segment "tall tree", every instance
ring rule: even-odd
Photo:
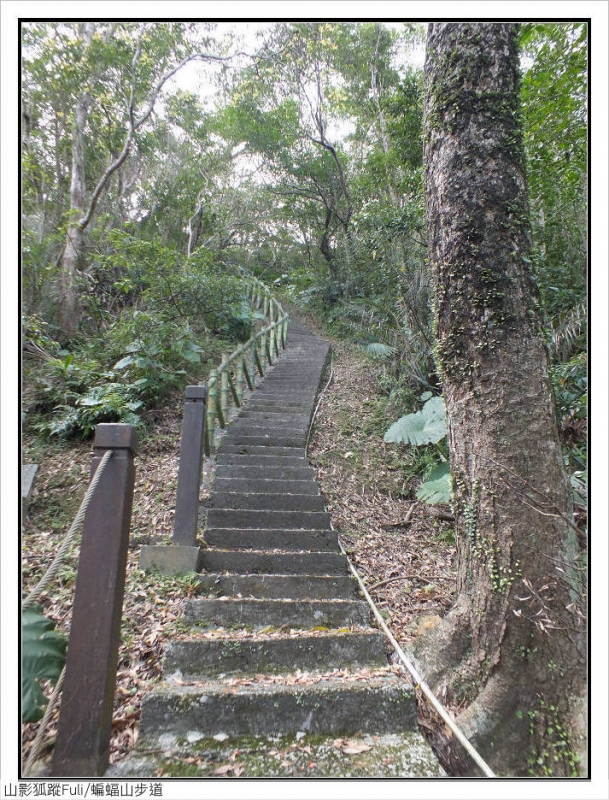
[[[58,320],[62,338],[69,339],[76,333],[80,311],[76,277],[83,268],[82,262],[86,233],[98,217],[100,205],[113,187],[114,191],[112,214],[120,219],[120,207],[134,187],[137,169],[126,169],[135,145],[151,127],[153,112],[170,79],[191,61],[224,62],[219,42],[207,37],[208,26],[176,23],[46,23],[25,31],[24,71],[26,78],[27,96],[38,96],[45,91],[35,81],[42,83],[47,76],[53,89],[61,88],[62,98],[61,116],[68,116],[69,124],[62,123],[71,152],[69,196],[65,226],[66,235],[58,262],[60,271],[60,290]]]
[[[424,134],[429,255],[434,287],[438,362],[446,398],[458,561],[458,596],[454,607],[417,649],[432,684],[464,709],[459,720],[489,763],[502,775],[570,775],[587,771],[584,763],[586,723],[586,660],[580,551],[572,517],[571,492],[564,476],[537,291],[531,276],[531,245],[519,100],[517,25],[492,23],[433,24],[429,25],[425,69],[425,111]]]
[[[85,133],[92,97],[89,89],[85,87],[77,97],[74,108],[72,131],[72,151],[69,211],[70,215],[61,259],[59,317],[59,326],[66,338],[74,337],[78,320],[78,303],[75,277],[83,247],[86,226],[88,222],[83,222],[86,204],[85,147]],[[78,24],[77,38],[85,52],[90,47],[95,30],[95,23],[87,22]]]

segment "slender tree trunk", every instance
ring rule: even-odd
[[[90,94],[85,90],[79,97],[75,106],[72,139],[72,158],[70,192],[70,218],[60,265],[60,284],[59,327],[63,339],[71,339],[76,333],[80,317],[80,306],[75,279],[84,242],[84,228],[80,222],[85,210],[86,194],[85,169],[85,130],[91,102]],[[86,47],[91,43],[96,24],[88,22],[80,25],[80,35]]]
[[[72,147],[72,161],[70,195],[70,219],[60,266],[60,281],[61,291],[59,311],[59,326],[64,339],[70,339],[75,335],[80,318],[80,304],[75,283],[75,279],[84,242],[84,230],[79,221],[84,212],[86,195],[85,170],[84,134],[90,103],[89,94],[82,94],[78,100],[75,108]]]
[[[531,246],[519,108],[517,26],[509,24],[434,24],[429,25],[425,71],[425,153],[429,256],[434,286],[437,357],[446,399],[458,559],[458,600],[447,616],[418,646],[417,653],[433,686],[464,708],[459,721],[494,769],[501,775],[568,775],[585,770],[586,730],[586,664],[580,553],[573,523],[570,490],[564,474],[538,302],[530,267]]]

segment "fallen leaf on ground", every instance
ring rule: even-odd
[[[372,746],[362,741],[356,740],[344,740],[340,746],[342,752],[349,755],[356,755],[371,750]]]
[[[232,764],[226,764],[219,767],[212,771],[211,775],[226,775],[230,772],[234,772],[237,776],[243,773],[243,769],[242,765],[238,763]]]

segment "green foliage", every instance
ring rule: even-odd
[[[111,383],[90,387],[84,394],[73,398],[73,404],[66,403],[57,405],[52,416],[37,423],[36,428],[41,434],[51,437],[68,438],[74,436],[89,438],[93,433],[97,424],[107,422],[119,422],[137,426],[142,422],[136,412],[143,406],[143,401],[134,399],[136,387],[117,383]]]
[[[554,365],[551,373],[560,425],[559,430],[562,440],[565,465],[570,474],[575,502],[583,506],[587,506],[587,467],[588,463],[587,446],[587,410],[588,406],[587,383],[587,356],[584,351],[573,356],[567,363]]]
[[[586,23],[560,22],[556,23],[527,23],[522,26],[521,45],[525,56],[521,95],[524,119],[524,129],[527,158],[527,178],[535,247],[535,266],[546,313],[551,317],[568,311],[584,298],[586,289],[587,227],[587,109],[588,56]]]
[[[419,447],[427,445],[436,445],[445,438],[447,433],[446,420],[446,410],[443,398],[438,396],[433,396],[431,392],[425,392],[420,397],[424,404],[421,410],[404,416],[391,425],[384,435],[384,441],[409,444]],[[437,459],[426,480],[419,488],[416,494],[417,498],[423,502],[430,504],[446,503],[452,499],[452,488],[449,462],[440,449],[441,462],[437,464]]]
[[[428,504],[437,504],[450,502],[452,495],[452,490],[450,470],[450,465],[448,461],[443,461],[433,469],[427,481],[422,484],[417,491],[416,495],[419,500]]]
[[[92,435],[97,424],[103,422],[120,422],[135,425],[141,424],[140,412],[155,403],[172,389],[184,385],[187,374],[185,366],[200,365],[202,350],[195,341],[191,332],[182,326],[163,322],[154,315],[141,312],[136,318],[139,338],[125,346],[126,354],[117,364],[107,363],[116,352],[121,352],[122,340],[129,340],[134,332],[127,324],[116,323],[106,336],[103,343],[94,339],[73,352],[59,349],[56,343],[44,342],[47,350],[55,351],[58,355],[47,357],[39,373],[35,402],[30,411],[39,418],[32,423],[42,436],[62,438],[78,437],[87,438]],[[96,358],[90,354],[97,350]]]
[[[423,407],[420,411],[403,416],[390,427],[385,434],[384,441],[412,444],[416,446],[438,442],[446,436],[446,411],[443,398],[429,395],[432,393],[426,393],[420,398],[425,400]]]
[[[381,342],[370,342],[365,349],[367,354],[374,358],[385,359],[391,356],[395,353],[395,348],[392,347]]]
[[[106,239],[104,252],[98,254],[95,264],[98,275],[114,305],[124,305],[127,309],[127,324],[134,324],[132,317],[140,311],[158,315],[154,322],[187,323],[195,330],[209,330],[238,338],[248,338],[251,314],[243,281],[231,270],[218,261],[214,254],[203,248],[197,249],[189,259],[173,247],[167,247],[156,241],[146,241],[124,231],[113,231]]]
[[[25,723],[37,722],[42,716],[47,703],[39,682],[48,679],[54,684],[59,677],[64,666],[67,641],[65,637],[55,629],[55,624],[42,614],[39,605],[24,610],[22,614],[22,718]]]
[[[587,356],[586,352],[580,352],[565,363],[556,365],[552,369],[552,378],[557,404],[557,409],[560,415],[570,414],[579,419],[584,419],[587,415]]]

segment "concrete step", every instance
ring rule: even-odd
[[[150,747],[151,737],[172,734],[185,737],[192,732],[205,736],[254,736],[295,734],[300,732],[341,736],[351,735],[357,732],[400,732],[416,729],[417,717],[414,693],[403,681],[392,676],[361,680],[329,679],[309,684],[282,685],[276,682],[231,686],[228,693],[226,684],[208,682],[190,685],[170,682],[143,699],[140,733]]]
[[[297,426],[289,423],[281,424],[266,420],[258,421],[251,419],[238,419],[231,424],[228,432],[232,438],[236,438],[242,435],[250,437],[255,436],[271,437],[284,436],[288,437],[295,436],[306,436],[308,430],[308,426]]]
[[[201,568],[209,572],[226,572],[240,574],[276,574],[335,575],[348,574],[348,560],[341,552],[322,551],[306,551],[302,552],[286,551],[273,552],[266,550],[221,550],[207,548],[202,551],[200,556]]]
[[[274,391],[266,392],[259,392],[255,397],[257,403],[272,403],[278,406],[282,405],[295,407],[295,410],[302,409],[300,413],[306,413],[307,409],[311,408],[315,399],[317,392],[299,389],[295,389],[285,392]]]
[[[303,406],[312,404],[317,394],[317,389],[304,389],[295,387],[288,390],[281,390],[278,388],[274,390],[268,389],[258,390],[255,396],[256,402],[264,402],[283,403]]]
[[[275,494],[282,495],[319,495],[319,489],[314,480],[290,480],[254,477],[256,478],[238,477],[220,477],[216,474],[213,485],[214,492],[221,494],[228,492],[245,493]]]
[[[124,759],[113,763],[105,773],[105,779],[148,777],[155,781],[189,776],[191,780],[209,779],[218,781],[218,769],[225,770],[231,763],[242,772],[241,779],[277,778],[291,781],[293,787],[296,778],[323,779],[336,783],[340,778],[351,782],[355,779],[381,780],[444,778],[448,778],[432,750],[418,730],[408,730],[391,733],[374,732],[361,735],[361,742],[370,747],[355,758],[346,748],[337,747],[337,736],[299,735],[296,743],[294,735],[281,737],[275,735],[239,738],[235,737],[199,738],[198,732],[189,731],[186,735],[179,737],[172,733],[157,735],[150,740],[140,734],[136,749]]]
[[[247,467],[251,469],[269,470],[269,475],[271,470],[282,469],[311,469],[308,460],[300,456],[276,455],[261,453],[239,453],[237,448],[229,447],[233,449],[237,452],[229,452],[219,451],[216,457],[216,461],[217,467],[231,466],[236,466]]]
[[[247,410],[246,406],[239,414],[239,421],[248,422],[257,425],[271,423],[281,426],[293,426],[299,429],[309,429],[310,414],[300,414],[296,413],[292,414],[287,414],[279,410],[267,411],[255,411]]]
[[[277,412],[285,414],[293,411],[298,414],[311,414],[313,409],[313,402],[302,402],[296,401],[292,402],[278,401],[275,399],[261,399],[254,395],[247,403],[244,407],[250,412]]]
[[[332,599],[308,600],[258,599],[239,598],[217,599],[195,598],[186,602],[184,616],[185,622],[205,627],[243,627],[257,630],[270,626],[277,628],[290,627],[297,629],[309,630],[316,627],[339,628],[355,625],[366,627],[370,626],[370,611],[366,602],[358,600],[338,600]]]
[[[299,395],[313,396],[317,387],[317,383],[319,379],[319,371],[306,375],[303,380],[293,380],[284,375],[271,375],[260,389],[261,396],[268,395],[278,396],[295,395]]]
[[[250,575],[202,574],[199,579],[201,594],[218,597],[228,596],[239,597],[252,597],[260,599],[359,599],[358,585],[353,577],[345,575],[268,575],[264,574]]]
[[[272,481],[284,481],[288,483],[309,483],[315,479],[315,472],[307,463],[305,459],[296,459],[297,466],[289,466],[271,467],[261,463],[261,459],[257,460],[247,457],[239,462],[231,464],[225,463],[217,464],[215,474],[214,486],[218,481]],[[285,459],[281,459],[281,464],[285,464]],[[268,456],[263,459],[268,460]]]
[[[325,499],[319,494],[315,495],[310,494],[253,493],[225,492],[213,490],[210,501],[210,507],[224,509],[296,511],[305,511],[312,512],[325,510]]]
[[[165,649],[163,661],[163,670],[166,677],[178,672],[186,679],[236,674],[243,676],[261,673],[270,674],[319,670],[329,672],[338,665],[343,669],[356,669],[362,667],[382,667],[388,665],[384,647],[385,639],[380,632],[371,630],[367,632],[339,632],[320,635],[306,635],[288,638],[245,639],[231,638],[215,639],[191,638],[169,642]]]
[[[258,435],[247,435],[242,433],[229,431],[222,443],[222,450],[226,452],[231,445],[241,451],[244,447],[259,446],[276,449],[304,448],[307,436],[304,432],[301,433],[279,434],[269,433]]]
[[[303,445],[291,447],[289,446],[275,446],[256,444],[235,444],[230,441],[226,442],[226,437],[220,442],[219,454],[226,455],[230,454],[256,456],[272,456],[277,457],[279,466],[285,463],[278,460],[283,456],[291,458],[298,458],[306,460],[306,452]],[[285,466],[290,466],[290,464],[285,464]]]
[[[331,529],[331,518],[328,512],[288,511],[260,511],[210,508],[207,514],[207,526],[213,528],[255,528],[296,530],[301,529]]]
[[[288,531],[281,529],[237,529],[207,528],[204,533],[204,539],[209,547],[224,549],[283,550],[292,551],[321,551],[340,552],[337,532],[330,530],[296,530]]]

